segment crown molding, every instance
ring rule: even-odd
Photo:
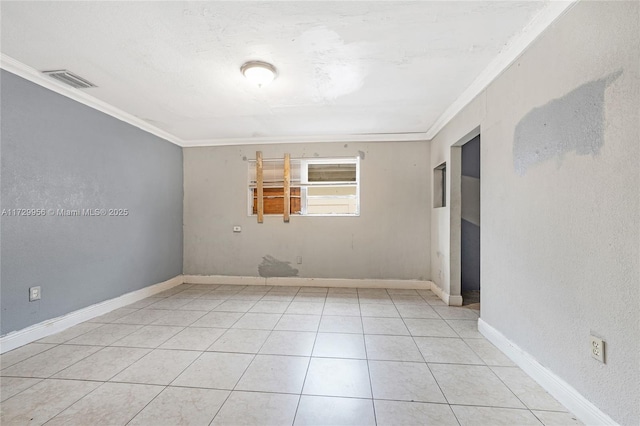
[[[198,140],[184,140],[172,134],[158,128],[133,115],[94,97],[81,90],[72,88],[52,79],[35,69],[3,53],[0,53],[0,68],[10,72],[59,94],[139,128],[145,131],[182,147],[223,146],[286,143],[341,142],[387,142],[410,141],[426,141],[424,132],[409,133],[367,134],[333,135],[299,136],[269,137],[220,138]]]
[[[0,53],[0,67],[32,82],[111,116],[182,147],[230,146],[237,145],[271,144],[282,143],[371,142],[430,141],[465,107],[520,56],[551,24],[580,0],[556,1],[548,0],[547,4],[532,20],[519,35],[513,38],[500,53],[474,81],[445,111],[426,132],[370,134],[322,135],[269,137],[218,138],[195,140],[185,140],[158,128],[135,116],[96,98],[80,90],[68,87],[52,79],[32,68],[3,53]]]
[[[0,68],[12,73],[61,95],[127,123],[168,141],[183,147],[183,141],[176,136],[158,128],[133,115],[111,105],[92,96],[81,90],[72,88],[56,81],[35,69],[3,53],[0,53]]]
[[[219,146],[270,144],[309,143],[332,143],[379,142],[411,142],[426,141],[425,133],[417,132],[418,133],[360,134],[334,135],[300,136],[266,137],[232,138],[207,139],[203,140],[187,140],[183,141],[183,147],[196,147]]]
[[[500,53],[460,96],[454,101],[434,123],[426,133],[426,139],[431,140],[463,109],[477,96],[484,90],[503,72],[520,57],[527,48],[554,22],[576,4],[579,0],[558,1],[548,0],[546,5],[516,37],[512,38]]]

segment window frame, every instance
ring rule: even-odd
[[[360,156],[352,157],[295,158],[291,158],[292,166],[294,162],[300,163],[300,181],[291,181],[290,188],[300,188],[300,213],[291,213],[291,216],[308,217],[360,217]],[[309,166],[314,164],[355,164],[355,181],[342,181],[308,182],[308,170]],[[355,213],[307,213],[307,200],[310,199],[355,199]],[[329,196],[307,195],[307,188],[312,187],[344,187],[346,186],[355,186],[355,195]],[[253,184],[251,170],[251,165],[256,160],[249,160],[248,171],[247,212],[249,216],[257,216],[253,212]],[[263,162],[276,162],[283,161],[283,159],[273,158],[268,159],[263,159]],[[264,216],[280,216],[282,213],[265,213]]]

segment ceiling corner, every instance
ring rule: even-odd
[[[33,68],[3,53],[0,53],[0,68],[19,76],[29,81],[54,92],[127,123],[156,136],[182,147],[184,146],[184,141],[176,136],[170,133],[156,127],[137,117],[96,98],[80,90],[71,88],[53,79]]]
[[[563,15],[580,0],[557,1],[547,0],[545,7],[539,12],[519,34],[512,38],[506,46],[472,83],[438,118],[426,133],[426,139],[431,140],[465,107],[484,90],[504,71],[517,60],[540,35],[559,18]]]

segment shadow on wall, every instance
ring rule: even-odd
[[[281,261],[269,255],[263,257],[263,261],[258,267],[258,271],[260,276],[265,278],[272,277],[289,277],[298,276],[298,269],[295,269],[290,266],[290,262]]]
[[[523,176],[529,167],[556,157],[559,165],[562,161],[564,154],[573,151],[578,155],[598,155],[604,141],[604,95],[606,88],[622,74],[620,70],[602,79],[584,84],[580,86],[561,98],[555,99],[540,107],[534,109],[525,115],[515,128],[513,152],[514,169],[518,175]]]

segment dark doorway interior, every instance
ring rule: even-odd
[[[478,310],[480,301],[480,135],[462,146],[462,177],[461,182],[462,204],[461,237],[461,291],[463,298],[463,305],[477,305]]]

